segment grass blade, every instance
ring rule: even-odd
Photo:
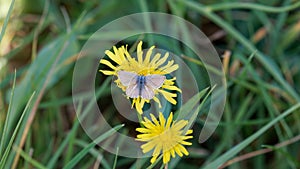
[[[115,153],[115,158],[113,166],[113,169],[117,168],[116,167],[118,155],[119,149],[119,147],[117,147],[116,154]]]
[[[47,165],[47,168],[50,169],[54,168],[55,165],[59,157],[64,150],[65,148],[73,137],[74,137],[79,125],[79,121],[77,120],[76,120],[71,130],[67,136],[60,145],[58,149],[57,149],[55,153],[49,161]]]
[[[100,142],[107,138],[113,134],[118,130],[122,128],[124,125],[125,124],[120,124],[122,125],[119,125],[111,129],[97,138],[85,148],[76,155],[65,167],[62,168],[67,169],[72,169],[90,150],[91,149]]]
[[[149,11],[146,1],[139,1],[140,3],[139,2],[142,11],[144,12],[143,14],[143,18],[146,31],[148,32],[152,32],[152,28],[150,18],[149,13],[146,13]],[[152,35],[150,34],[148,37],[148,41],[150,45],[154,45],[154,40]]]
[[[210,19],[225,30],[229,34],[237,40],[249,50],[247,51],[253,52],[257,51],[256,55],[258,59],[261,63],[278,82],[280,84],[281,84],[284,89],[288,91],[288,92],[295,100],[300,101],[300,97],[298,93],[291,87],[283,77],[278,67],[273,60],[272,60],[260,51],[256,49],[256,47],[249,41],[239,32],[231,25],[227,23],[220,17],[211,11],[210,11],[208,7],[204,7],[202,4],[195,2],[191,1],[177,0],[175,1],[181,2],[192,9],[196,10],[197,11],[205,16]]]
[[[224,3],[220,3],[208,6],[208,8],[212,11],[226,10],[233,9],[248,9],[262,11],[272,13],[280,13],[290,11],[296,9],[300,7],[300,0],[299,2],[295,2],[294,4],[288,6],[276,7],[262,5],[254,3],[248,3],[244,2],[242,3],[238,2]]]
[[[155,162],[151,164],[151,165],[147,167],[147,169],[151,169],[157,165],[155,164],[159,164],[157,163],[162,159],[163,155],[160,155]]]
[[[208,90],[210,88],[206,88],[204,89],[195,95],[190,99],[182,106],[180,110],[179,110],[174,113],[175,115],[178,114],[177,119],[184,119],[186,116],[186,112],[190,112],[197,104],[200,100],[205,94]],[[179,113],[181,114],[179,114],[177,113]]]
[[[195,110],[192,116],[189,120],[189,122],[186,127],[184,132],[186,132],[190,127],[191,129],[192,125],[196,120],[199,112],[203,106],[205,103],[206,105],[206,102],[213,90],[214,90],[215,86],[213,86],[209,91],[201,102],[200,104]],[[199,102],[202,97],[204,93],[207,93],[205,92],[209,89],[207,88],[203,90],[200,93],[202,94],[200,100],[199,98]],[[205,126],[204,124],[204,126],[203,129]],[[199,138],[200,140],[200,137]]]
[[[0,35],[0,45],[3,38],[8,24],[10,16],[12,12],[15,1],[16,0],[12,0],[10,6],[6,17],[3,25],[2,28]]]
[[[9,118],[10,118],[11,110],[11,108],[13,104],[12,98],[13,98],[15,90],[16,78],[16,69],[15,72],[14,76],[12,89],[9,104],[10,102],[8,109],[7,115],[4,126],[1,138],[0,145],[0,154],[2,154],[4,143],[6,142],[8,142],[4,140],[5,136],[8,136],[7,130]]]
[[[103,156],[102,153],[103,153],[101,149],[100,152],[98,149],[94,148],[92,148],[89,153],[95,158],[97,159],[101,159],[101,164],[104,169],[111,169],[111,167],[107,161]],[[88,146],[89,143],[86,142],[81,140],[75,140],[75,144],[78,146],[83,148]]]
[[[260,136],[275,124],[284,118],[292,113],[296,110],[300,108],[300,103],[298,103],[287,110],[270,122],[263,127],[252,135],[234,147],[230,150],[225,153],[221,156],[208,165],[204,167],[204,169],[208,169],[217,168],[219,167],[242,150],[252,142]]]
[[[15,146],[12,148],[19,154],[27,161],[32,164],[35,168],[43,169],[47,169],[46,167],[41,164],[37,161],[35,160],[23,151],[21,151],[23,150]]]
[[[27,103],[25,108],[17,124],[17,126],[16,126],[12,136],[8,145],[4,153],[4,154],[1,159],[0,164],[0,169],[3,169],[8,156],[11,149],[13,143],[18,131],[21,124],[26,113],[29,108],[29,107],[31,104],[31,102],[35,94],[35,91],[31,96],[28,102]]]

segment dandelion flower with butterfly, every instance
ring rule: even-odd
[[[161,103],[157,96],[161,94],[166,100],[175,105],[177,102],[175,99],[177,96],[176,92],[174,93],[169,91],[176,91],[181,92],[181,91],[175,84],[176,77],[170,78],[172,79],[167,79],[165,75],[169,74],[173,72],[178,69],[178,65],[174,64],[174,60],[167,61],[170,53],[165,53],[162,58],[160,53],[155,53],[153,57],[151,57],[153,53],[154,46],[150,47],[147,51],[145,57],[142,48],[142,41],[140,41],[137,46],[137,58],[132,57],[129,53],[126,46],[122,46],[118,48],[113,46],[114,53],[108,50],[104,51],[111,61],[105,59],[101,59],[99,63],[106,65],[113,70],[100,70],[103,74],[108,75],[113,75],[119,77],[115,82],[119,88],[121,88],[126,94],[127,98],[133,98],[132,107],[135,107],[138,113],[143,114],[143,107],[145,103],[149,103],[151,99],[158,103],[159,107],[161,107]],[[113,61],[114,63],[110,62]]]

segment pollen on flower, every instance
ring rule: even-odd
[[[150,161],[153,164],[161,153],[163,157],[163,163],[165,164],[170,161],[170,157],[175,158],[176,154],[181,157],[184,155],[190,155],[186,149],[183,145],[192,145],[192,143],[184,141],[193,137],[194,136],[187,136],[193,132],[192,130],[188,130],[184,133],[183,129],[189,122],[185,120],[173,121],[173,115],[171,112],[167,120],[166,120],[161,112],[159,115],[159,120],[157,120],[153,114],[150,114],[151,120],[145,117],[142,123],[144,127],[138,128],[135,130],[143,134],[138,134],[136,140],[141,141],[146,143],[141,146],[143,152],[146,153],[153,150],[152,157]]]
[[[137,112],[141,114],[143,113],[143,107],[145,103],[149,103],[151,99],[147,99],[140,96],[140,94],[132,92],[138,92],[136,86],[125,85],[121,83],[120,78],[118,72],[122,71],[135,73],[139,76],[157,75],[164,76],[173,72],[179,68],[178,64],[174,64],[174,60],[168,60],[169,56],[169,53],[165,53],[162,57],[162,53],[156,53],[152,50],[154,50],[155,46],[151,46],[145,54],[143,53],[142,46],[142,40],[137,44],[136,58],[132,57],[127,50],[127,46],[122,46],[118,48],[113,45],[113,52],[106,49],[105,54],[108,56],[109,60],[105,59],[101,59],[100,63],[110,68],[110,70],[100,70],[103,74],[108,75],[113,75],[119,78],[115,82],[119,88],[125,92],[130,93],[135,96],[138,95],[138,97],[131,97],[127,95],[127,99],[132,98],[132,106],[136,108]],[[177,96],[176,91],[181,92],[181,91],[175,84],[176,77],[170,79],[164,78],[163,84],[157,88],[149,88],[152,90],[148,96],[156,102],[158,103],[159,107],[161,107],[161,103],[157,96],[160,94],[169,102],[173,104],[177,104],[176,98]],[[129,87],[131,87],[129,92],[127,91]]]

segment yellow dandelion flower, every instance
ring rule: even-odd
[[[162,58],[160,53],[154,53],[153,48],[154,50],[155,46],[150,47],[144,56],[142,49],[142,41],[140,41],[137,46],[137,58],[132,57],[129,53],[127,49],[127,45],[117,48],[113,45],[113,52],[106,50],[105,53],[114,63],[110,61],[105,59],[101,59],[100,63],[108,66],[112,70],[100,70],[103,74],[108,75],[114,75],[118,77],[118,78],[115,82],[119,88],[121,88],[124,92],[130,87],[130,91],[125,92],[137,97],[130,97],[127,94],[127,98],[133,98],[132,107],[135,107],[137,111],[141,114],[143,113],[143,107],[145,103],[149,103],[151,99],[158,103],[159,107],[161,107],[161,103],[157,96],[161,94],[166,100],[175,105],[178,102],[174,99],[177,97],[177,93],[172,93],[171,91],[181,91],[175,84],[176,77],[169,79],[165,78],[164,76],[173,72],[178,69],[178,64],[174,64],[174,60],[167,61],[170,53],[165,53]],[[131,73],[132,76],[135,75],[139,77],[145,77],[150,75],[156,77],[163,77],[163,83],[160,85],[156,85],[156,87],[152,87],[150,91],[148,89],[148,97],[141,97],[141,87],[137,86],[133,86],[125,85],[121,81],[119,76],[120,72],[127,72],[126,76]],[[145,81],[143,78],[139,78],[139,80],[143,85]],[[150,56],[155,55],[152,57]]]
[[[148,142],[141,146],[143,153],[146,153],[154,149],[152,156],[151,163],[154,163],[159,155],[162,154],[163,156],[163,163],[166,164],[170,161],[170,156],[175,157],[175,153],[181,157],[184,155],[190,155],[186,149],[183,145],[192,145],[192,143],[184,141],[191,138],[194,136],[186,136],[194,131],[190,130],[184,133],[183,129],[189,122],[185,120],[173,121],[173,114],[171,113],[167,120],[167,122],[162,113],[159,113],[159,122],[152,113],[150,114],[152,121],[145,117],[141,123],[145,126],[135,130],[143,134],[138,134],[136,140],[144,142]]]

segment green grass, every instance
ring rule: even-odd
[[[89,94],[83,93],[72,97],[72,82],[73,70],[76,58],[84,44],[92,34],[102,26],[122,16],[139,12],[162,12],[172,14],[183,18],[197,26],[209,37],[217,37],[212,42],[220,56],[227,50],[230,54],[226,74],[227,92],[225,109],[219,126],[210,138],[202,144],[198,143],[199,134],[204,125],[210,103],[210,93],[214,87],[209,85],[205,68],[217,74],[222,73],[212,67],[205,67],[202,61],[195,57],[192,51],[176,40],[156,35],[138,35],[124,40],[119,44],[129,44],[128,49],[132,51],[140,38],[144,41],[143,47],[148,49],[153,43],[156,47],[168,49],[178,55],[189,67],[194,75],[200,92],[180,107],[167,107],[174,110],[175,117],[184,118],[184,114],[178,114],[179,110],[190,113],[191,117],[188,126],[194,128],[192,146],[188,148],[190,156],[172,159],[167,168],[199,168],[212,169],[219,168],[240,169],[256,168],[295,169],[299,168],[300,134],[300,46],[300,2],[296,0],[247,1],[247,3],[238,0],[206,1],[185,0],[149,1],[84,1],[48,1],[38,0],[44,7],[26,5],[30,0],[12,1],[7,5],[7,13],[0,20],[1,29],[0,44],[0,168],[54,168],[117,168],[164,168],[161,158],[154,164],[150,164],[150,158],[129,158],[121,156],[123,150],[116,147],[117,154],[107,152],[96,144],[100,142],[110,144],[105,140],[111,137],[116,131],[132,137],[136,136],[135,127],[139,125],[119,115],[112,102],[110,91],[111,79],[98,72],[95,82],[95,96],[106,120],[113,128],[104,132],[93,142],[85,132],[79,123],[91,110],[89,105],[84,107],[82,101],[74,111],[73,100],[84,100]],[[118,40],[122,36],[140,31],[123,30],[117,31],[117,29],[93,37],[100,41]],[[188,28],[179,24],[167,31],[182,31],[181,37],[187,42],[192,42]],[[148,32],[152,30],[150,18],[144,14],[143,25]],[[0,1],[0,7],[5,6],[4,1]],[[222,64],[226,64],[225,59],[221,56]],[[75,111],[80,112],[81,116],[77,117]],[[99,59],[105,54],[99,52]],[[120,145],[124,140],[117,140]],[[252,152],[258,153],[251,157]],[[184,74],[176,79],[182,79]],[[217,125],[211,122],[207,125]]]

